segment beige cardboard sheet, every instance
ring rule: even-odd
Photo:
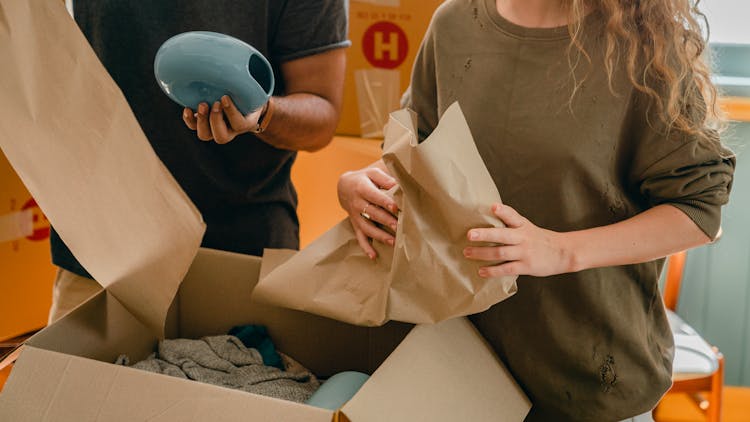
[[[0,0],[0,56],[3,60],[0,84],[0,146],[30,192],[73,253],[89,272],[127,307],[157,333],[161,333],[168,307],[199,246],[205,227],[197,210],[154,153],[121,92],[106,72],[60,1],[34,1]]]
[[[484,279],[478,276],[478,269],[487,263],[467,260],[462,251],[468,244],[467,233],[470,228],[500,226],[501,222],[489,213],[491,205],[500,202],[500,195],[476,148],[468,126],[458,104],[454,104],[447,109],[433,133],[424,142],[417,144],[415,117],[405,110],[394,112],[386,129],[383,159],[400,186],[393,194],[400,208],[395,248],[374,242],[379,258],[372,262],[359,247],[349,221],[342,221],[306,248],[287,260],[288,251],[265,250],[261,278],[253,294],[256,299],[360,325],[380,325],[390,320],[418,323],[431,323],[480,312],[516,293],[515,277]]]
[[[516,422],[524,419],[531,407],[531,403],[471,323],[465,318],[458,318],[431,325],[420,325],[415,327],[399,346],[375,372],[352,399],[343,406],[342,410],[349,420],[358,422],[409,421],[451,422],[456,421],[493,421]]]

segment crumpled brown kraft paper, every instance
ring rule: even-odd
[[[99,61],[61,1],[35,1],[0,0],[0,55],[3,61],[0,83],[0,146],[17,173],[70,250],[93,277],[157,334],[162,334],[168,308],[199,247],[205,228],[201,215],[155,154],[121,92]]]
[[[423,143],[418,143],[415,119],[412,113],[404,109],[393,113],[386,128],[383,160],[400,185],[393,196],[400,208],[395,247],[372,242],[379,255],[374,262],[360,249],[349,220],[342,221],[303,250],[296,253],[284,250],[265,250],[260,281],[254,291],[254,299],[359,325],[377,326],[392,320],[414,323],[431,323],[480,312],[516,293],[516,277],[485,279],[478,276],[478,269],[489,263],[469,260],[463,256],[463,250],[469,243],[466,236],[469,229],[479,227],[497,227],[503,224],[490,213],[491,204],[500,202],[500,195],[477,150],[467,124],[458,104],[454,103],[446,111],[433,133]]]

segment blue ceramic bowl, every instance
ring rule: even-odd
[[[229,95],[242,114],[246,114],[259,108],[267,102],[274,89],[274,78],[272,69],[267,59],[254,48],[241,40],[219,33],[203,31],[196,31],[179,34],[169,39],[160,47],[155,56],[154,67],[155,76],[161,89],[173,100],[183,106],[196,110],[200,102],[206,102],[210,106],[224,95]]]
[[[354,371],[345,371],[332,376],[322,384],[318,390],[310,397],[306,404],[313,406],[330,410],[337,410],[354,396],[369,378],[369,375]]]

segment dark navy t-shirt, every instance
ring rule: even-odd
[[[296,193],[290,179],[290,171],[296,152],[275,148],[249,134],[239,136],[226,145],[200,141],[181,119],[182,107],[172,102],[159,88],[154,78],[153,63],[155,53],[164,41],[178,33],[197,30],[220,32],[239,38],[257,49],[271,61],[276,78],[275,95],[283,95],[285,88],[280,72],[280,63],[348,45],[347,37],[347,0],[216,0],[209,2],[192,0],[147,2],[134,0],[75,0],[74,18],[101,61],[123,93],[155,151],[201,212],[207,225],[203,246],[260,256],[264,247],[297,248],[299,243]],[[53,229],[51,237],[52,259],[54,264],[84,276],[88,275]]]

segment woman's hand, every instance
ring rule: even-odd
[[[209,105],[206,103],[199,104],[197,112],[194,113],[191,109],[187,108],[183,109],[183,120],[190,129],[197,131],[197,137],[203,141],[214,141],[218,144],[224,144],[229,142],[239,135],[245,133],[253,131],[257,126],[258,121],[265,107],[262,107],[244,116],[231,101],[230,96],[224,95],[221,100],[213,103],[209,113]],[[229,125],[225,123],[225,115]]]
[[[491,211],[507,226],[503,228],[475,228],[468,231],[467,235],[469,240],[473,242],[487,242],[499,244],[499,246],[471,246],[464,249],[464,256],[472,260],[497,262],[502,260],[501,264],[479,268],[480,277],[488,278],[512,275],[522,275],[545,276],[570,272],[572,267],[572,258],[565,241],[565,234],[544,229],[536,226],[508,205],[494,204]]]
[[[398,208],[394,200],[382,191],[393,188],[397,183],[395,179],[386,173],[383,169],[374,166],[363,169],[345,173],[339,178],[338,187],[338,193],[339,201],[343,209],[347,211],[359,245],[371,259],[377,258],[377,253],[370,243],[370,239],[375,239],[391,246],[395,244],[395,237],[390,233],[382,228],[378,227],[375,223],[388,227],[395,232],[397,225],[397,219],[394,215],[398,212]]]

